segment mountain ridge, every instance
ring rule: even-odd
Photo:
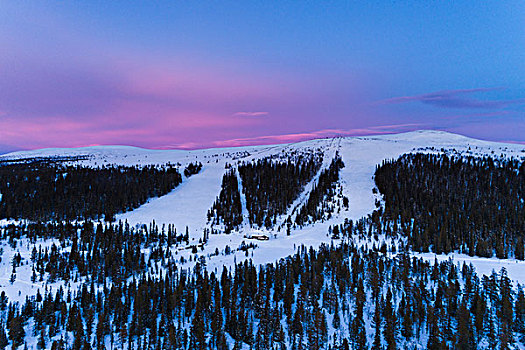
[[[336,136],[310,139],[296,142],[284,143],[275,143],[264,145],[255,145],[224,147],[213,147],[194,149],[189,150],[185,149],[158,149],[127,145],[104,145],[71,147],[52,147],[17,151],[0,154],[0,158],[9,159],[24,158],[40,156],[52,156],[66,153],[81,154],[112,152],[121,152],[125,151],[136,152],[149,152],[154,153],[158,152],[167,153],[186,152],[190,153],[202,151],[209,151],[213,150],[217,152],[226,151],[234,151],[244,149],[263,148],[277,146],[295,145],[308,143],[316,140],[343,139],[400,139],[404,140],[412,136],[416,138],[428,136],[437,136],[450,138],[450,142],[454,139],[467,141],[484,142],[492,144],[522,145],[517,143],[498,141],[483,140],[456,133],[445,131],[429,129],[422,129],[411,131],[398,133],[378,134],[347,136]]]

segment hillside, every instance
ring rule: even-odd
[[[227,164],[235,165],[277,155],[282,157],[295,153],[309,153],[320,149],[324,157],[322,168],[326,168],[338,151],[346,167],[341,169],[339,181],[343,196],[349,198],[349,207],[333,215],[330,219],[299,228],[290,236],[271,230],[271,241],[258,243],[260,247],[252,258],[259,263],[269,262],[292,253],[295,246],[305,243],[316,245],[329,242],[325,234],[329,226],[349,220],[358,220],[373,212],[380,197],[371,190],[376,187],[373,177],[376,167],[386,160],[395,159],[406,153],[445,153],[449,155],[525,159],[525,148],[521,145],[496,143],[477,140],[450,133],[435,131],[417,131],[402,134],[313,140],[292,144],[186,151],[176,150],[149,150],[124,146],[102,146],[72,149],[49,149],[11,153],[0,156],[0,160],[40,158],[82,157],[78,160],[65,162],[70,165],[97,167],[112,165],[139,166],[172,164],[183,170],[191,162],[201,162],[204,166],[198,175],[183,179],[183,183],[164,196],[150,199],[147,203],[131,211],[117,215],[116,220],[126,221],[132,226],[154,222],[159,225],[172,224],[181,233],[188,228],[191,239],[197,240],[202,237],[203,230],[209,228],[207,213],[220,191],[222,178]],[[226,244],[239,245],[246,233],[269,234],[263,227],[248,227],[244,224],[235,235],[211,237],[208,245],[211,249]],[[282,221],[305,202],[314,182],[315,178],[304,186],[303,191],[289,207],[289,212],[281,217]],[[277,248],[283,252],[275,254]]]
[[[75,348],[77,339],[97,346],[110,345],[122,330],[106,324],[126,324],[131,315],[144,313],[148,306],[136,303],[151,294],[151,308],[160,310],[158,323],[146,318],[139,326],[131,321],[119,345],[154,346],[157,341],[164,347],[203,348],[202,339],[216,348],[229,347],[290,348],[308,345],[361,348],[374,344],[439,348],[457,345],[460,326],[473,333],[464,340],[470,346],[486,347],[506,343],[519,345],[522,329],[507,329],[513,321],[505,316],[506,288],[511,288],[512,317],[518,317],[520,298],[524,298],[518,283],[525,284],[525,262],[516,247],[523,247],[522,217],[504,225],[500,223],[510,211],[491,218],[487,211],[512,203],[514,216],[523,212],[525,146],[488,142],[438,131],[418,131],[403,134],[311,140],[294,144],[186,151],[152,150],[118,146],[106,146],[71,149],[46,149],[0,155],[0,167],[14,169],[4,174],[4,192],[14,188],[17,178],[23,191],[39,194],[41,177],[30,183],[27,176],[45,168],[49,174],[64,174],[63,183],[45,196],[43,213],[57,213],[53,203],[79,202],[80,187],[74,174],[88,172],[93,184],[122,180],[122,202],[102,198],[93,208],[108,208],[112,210],[87,211],[89,200],[80,207],[70,206],[65,219],[27,217],[12,208],[1,220],[2,243],[0,289],[7,298],[4,315],[10,333],[12,319],[23,321],[28,344],[36,347],[42,337],[48,346],[69,333],[71,340],[63,342]],[[442,203],[459,202],[452,194],[459,193],[464,184],[490,186],[499,170],[501,183],[488,192],[475,194],[472,201],[492,200],[489,206],[479,207],[456,221],[481,232],[473,242],[447,228],[449,243],[424,243],[414,233],[416,228],[435,238],[440,232],[439,214],[448,222],[457,217],[446,210],[462,210]],[[66,311],[55,310],[59,318],[80,313],[81,325],[64,322],[39,320],[48,294],[56,305],[64,303]],[[476,305],[475,295],[483,299],[483,310],[493,307],[498,313],[479,311],[488,321],[480,325],[465,310]],[[94,298],[97,290],[105,298],[123,299],[121,310],[107,300],[101,308],[91,301],[78,304],[74,301]],[[447,185],[457,182],[449,197],[443,195],[442,181],[415,183],[418,176],[426,180],[439,173]],[[179,180],[168,182],[159,190],[153,185],[170,171],[181,175]],[[485,212],[479,227],[468,222],[481,207]],[[70,308],[74,305],[90,308],[93,318],[89,327],[85,312]],[[73,293],[73,301],[56,300],[59,291]],[[427,189],[436,191],[431,197],[437,204],[417,196]],[[447,313],[448,323],[430,315],[437,311]],[[158,303],[173,297],[170,313]],[[453,309],[459,307],[469,320],[465,325]],[[150,180],[132,177],[149,168]],[[407,319],[388,330],[397,314]],[[409,168],[416,160],[435,167]],[[178,295],[187,283],[193,295]],[[11,201],[11,207],[16,208],[15,200],[4,194],[0,200]],[[150,294],[162,285],[169,286],[162,293]],[[434,293],[447,295],[447,299],[438,302]],[[232,300],[246,308],[234,311]],[[417,305],[418,293],[429,293]],[[285,290],[298,296],[288,301]],[[514,202],[502,202],[513,192]],[[426,316],[415,317],[420,306]],[[375,310],[387,308],[387,313],[378,315]],[[423,221],[420,213],[433,213]],[[377,330],[376,321],[387,322]],[[93,193],[95,185],[91,185],[85,193]],[[252,328],[237,329],[235,323]],[[140,188],[140,197],[130,196]],[[24,305],[33,311],[17,310]],[[31,335],[33,327],[42,331]],[[161,337],[161,327],[169,336]],[[18,205],[27,209],[26,201]],[[326,331],[314,334],[320,327]]]

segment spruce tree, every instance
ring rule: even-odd
[[[5,330],[5,327],[3,323],[1,323],[0,326],[0,349],[6,349],[4,348],[8,345],[8,341]]]
[[[20,316],[16,316],[11,319],[9,326],[9,338],[12,342],[13,348],[16,348],[24,343],[25,333],[25,331],[23,325],[23,318]]]
[[[460,304],[457,316],[457,335],[456,348],[461,350],[465,350],[476,349],[476,345],[475,343],[469,309],[468,311],[465,301]]]

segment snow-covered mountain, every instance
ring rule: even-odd
[[[349,208],[340,211],[324,222],[319,222],[295,229],[291,235],[262,228],[253,228],[245,223],[234,235],[211,235],[205,250],[211,252],[226,245],[237,247],[245,240],[244,235],[263,234],[271,238],[267,241],[257,242],[258,247],[250,258],[257,263],[266,263],[291,254],[302,244],[316,246],[329,242],[328,227],[342,222],[346,219],[357,220],[371,213],[376,207],[376,202],[382,198],[372,191],[375,186],[373,177],[376,167],[385,160],[394,159],[406,153],[444,153],[453,155],[525,159],[525,149],[524,145],[489,142],[440,131],[421,130],[407,133],[354,137],[319,139],[290,144],[195,150],[152,150],[126,146],[102,146],[66,149],[58,148],[16,152],[0,156],[0,161],[33,158],[80,158],[66,163],[95,167],[110,165],[145,165],[176,164],[183,168],[191,162],[201,162],[203,167],[200,173],[184,180],[182,184],[165,196],[150,199],[147,203],[134,210],[117,215],[116,219],[126,221],[132,225],[148,224],[154,221],[158,224],[173,224],[180,233],[188,229],[192,242],[197,242],[202,236],[203,230],[208,227],[207,213],[219,193],[226,164],[233,164],[260,159],[270,156],[291,154],[295,152],[312,152],[320,149],[325,156],[322,168],[326,168],[335,154],[339,153],[346,166],[340,172],[340,183],[343,195],[349,199]],[[489,274],[494,269],[498,270],[502,266],[507,266],[511,277],[525,283],[525,273],[518,272],[525,266],[514,261],[474,258],[456,254],[455,260],[474,262],[482,272]],[[298,198],[289,208],[290,213],[304,202],[316,179],[312,179]],[[208,265],[219,267],[224,264],[230,264],[241,257],[233,256],[228,257],[220,256],[209,261]],[[429,259],[434,259],[434,254],[420,254]],[[449,256],[439,256],[440,260]]]
[[[134,211],[121,215],[118,219],[127,220],[133,224],[150,222],[154,220],[158,223],[171,223],[181,227],[187,226],[199,231],[204,228],[206,213],[220,189],[220,183],[225,170],[225,164],[260,159],[269,156],[294,152],[309,152],[319,148],[325,155],[325,168],[335,153],[339,152],[346,166],[341,172],[341,181],[345,195],[350,199],[350,210],[341,214],[343,218],[359,219],[374,210],[375,198],[372,192],[374,185],[373,176],[376,166],[385,160],[396,158],[404,154],[413,152],[434,153],[445,152],[449,154],[499,157],[525,159],[525,146],[521,145],[482,141],[447,132],[424,130],[409,133],[353,137],[318,139],[290,144],[208,149],[187,151],[183,150],[152,150],[126,146],[102,146],[75,148],[55,148],[15,152],[0,156],[0,161],[33,158],[80,157],[81,160],[67,162],[87,166],[124,165],[138,165],[179,164],[183,167],[192,162],[202,162],[203,171],[190,179],[166,196],[154,199]]]
[[[449,159],[480,159],[488,157],[497,163],[518,166],[525,161],[525,146],[482,141],[440,131],[416,131],[400,134],[320,139],[290,144],[197,150],[151,150],[125,146],[104,146],[68,149],[48,149],[10,153],[0,156],[0,165],[26,164],[30,172],[37,171],[36,182],[42,175],[42,165],[57,164],[64,172],[51,172],[51,186],[77,169],[129,171],[130,167],[156,169],[177,174],[172,191],[145,197],[142,205],[127,207],[114,217],[122,226],[99,222],[56,223],[29,228],[27,219],[1,219],[0,226],[0,315],[8,327],[10,342],[27,343],[29,348],[48,348],[62,344],[75,347],[80,340],[106,349],[116,344],[126,349],[149,342],[159,348],[179,347],[192,350],[204,341],[217,348],[249,349],[250,345],[273,344],[282,348],[324,342],[340,349],[362,348],[372,344],[395,344],[421,349],[438,340],[453,347],[461,342],[459,327],[466,327],[469,339],[474,332],[471,318],[476,317],[476,343],[483,348],[509,343],[521,347],[525,328],[525,296],[517,283],[525,284],[525,261],[508,249],[505,258],[483,258],[469,250],[453,250],[448,255],[401,250],[407,245],[407,234],[386,233],[382,230],[397,230],[398,222],[387,218],[374,222],[373,216],[387,207],[383,191],[376,187],[375,170],[386,162],[411,154],[430,154]],[[263,225],[252,224],[253,213],[248,210],[248,183],[241,176],[247,165],[271,166],[293,162],[296,175],[302,179],[298,192],[292,194],[284,210]],[[225,173],[234,181],[240,222],[229,232],[217,217],[219,196],[225,189]],[[322,186],[323,178],[336,163],[340,159],[345,166],[337,169],[336,183],[330,183],[332,196],[321,194],[320,213],[316,219],[298,223],[297,217]],[[148,301],[166,299],[153,291],[160,291],[180,304],[165,306],[158,302],[153,306]],[[503,316],[505,312],[513,312],[518,323],[513,330],[503,329],[511,322]],[[142,321],[150,311],[147,307],[154,307],[159,317],[137,325],[136,316]],[[0,346],[5,345],[4,326],[0,321]],[[504,338],[496,339],[494,327],[501,327]],[[212,290],[215,300],[197,297]],[[309,161],[315,171],[300,173]],[[514,303],[514,312],[504,308],[509,300]],[[201,280],[203,267],[212,275]],[[201,283],[217,283],[205,291]],[[239,282],[236,273],[252,280]],[[267,215],[270,207],[262,205],[262,215]],[[250,302],[237,310],[234,303]],[[28,178],[18,176],[17,181],[23,185]],[[184,173],[195,164],[199,164],[197,170]],[[447,314],[447,318],[435,318],[438,312]],[[454,312],[458,302],[462,302],[458,315]],[[52,303],[55,311],[45,314]],[[3,184],[4,193],[13,187]],[[261,268],[257,274],[250,263]],[[77,309],[86,304],[90,311]],[[318,268],[322,276],[312,276]],[[204,319],[215,326],[204,326]],[[125,306],[114,304],[118,298]],[[251,288],[247,294],[241,285]],[[260,187],[266,179],[258,179]],[[149,294],[139,297],[148,288]],[[511,334],[517,341],[508,341]],[[513,246],[510,238],[505,244]]]

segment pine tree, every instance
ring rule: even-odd
[[[497,336],[496,333],[495,324],[496,320],[491,312],[489,315],[487,335],[489,348],[494,349],[496,349],[498,342]]]
[[[412,316],[411,307],[409,303],[407,301],[407,297],[406,299],[405,294],[403,294],[399,308],[400,317],[402,317],[402,324],[401,333],[404,338],[408,341],[412,336],[412,322],[413,324]]]
[[[515,323],[514,321],[515,326],[514,330],[519,334],[519,338],[522,343],[525,339],[525,295],[522,287],[518,284],[518,293],[516,298],[514,314],[515,314]]]
[[[334,317],[333,315],[332,325],[334,328],[335,329],[339,329],[340,325],[341,325],[341,321],[339,313],[340,313],[339,308],[339,303],[337,297],[335,300]]]
[[[191,329],[191,345],[193,349],[198,350],[205,350],[206,346],[205,327],[203,309],[202,291],[199,291],[199,295],[197,299],[197,304],[195,314],[193,318]]]
[[[524,260],[525,258],[524,244],[523,237],[521,236],[519,236],[516,243],[515,250],[515,255],[516,259],[520,260]]]
[[[501,323],[500,332],[500,348],[504,349],[508,348],[508,343],[513,343],[513,339],[512,330],[514,318],[513,309],[513,294],[511,282],[507,275],[506,269],[502,268],[500,275],[499,287],[500,297],[500,305],[499,318]]]
[[[385,324],[384,329],[384,337],[387,344],[387,349],[392,350],[396,349],[396,321],[395,312],[393,308],[392,301],[392,293],[389,287],[386,295],[384,313]]]
[[[381,314],[381,306],[380,299],[381,298],[377,297],[375,303],[374,315],[373,320],[373,324],[375,332],[374,333],[374,340],[372,345],[372,349],[375,350],[379,350],[382,348],[381,337],[381,325],[382,321]]]
[[[13,348],[16,348],[24,343],[24,341],[25,333],[23,325],[23,320],[21,316],[17,316],[13,318],[12,318],[10,322],[9,329],[9,338],[12,342],[13,346]]]
[[[427,317],[429,332],[428,330],[429,336],[427,344],[427,349],[432,350],[442,350],[442,338],[441,329],[438,320],[438,310],[431,306],[429,306],[429,310],[427,312]]]
[[[8,340],[5,331],[5,327],[3,323],[1,324],[0,325],[0,349],[5,349],[5,348],[8,344]]]
[[[354,336],[354,343],[356,349],[368,349],[367,345],[366,332],[364,325],[364,307],[366,300],[366,296],[362,279],[359,279],[357,283],[356,300],[356,308],[355,312],[356,316],[353,320],[352,332]]]
[[[475,343],[469,309],[468,311],[465,301],[463,301],[459,307],[457,318],[457,337],[456,348],[461,350],[465,350],[476,349],[476,345]]]

